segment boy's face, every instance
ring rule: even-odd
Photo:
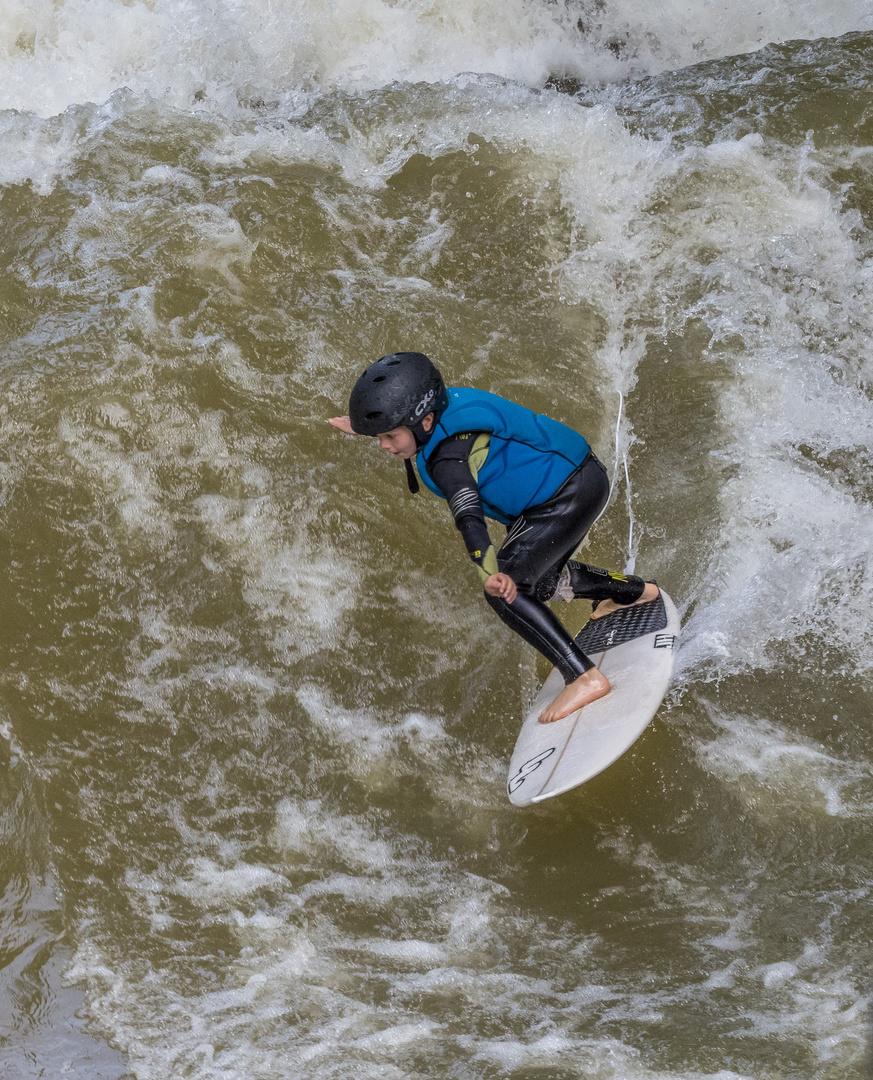
[[[417,448],[414,435],[409,427],[402,426],[376,436],[381,448],[404,460],[415,457],[417,453]],[[429,432],[433,426],[434,414],[430,413],[422,420],[422,427],[425,432]]]
[[[376,436],[380,447],[393,455],[405,460],[414,457],[417,451],[414,435],[409,427],[402,426]]]

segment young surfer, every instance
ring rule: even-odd
[[[650,601],[658,595],[658,587],[638,577],[603,571],[570,558],[606,504],[609,491],[607,473],[582,436],[561,423],[491,393],[470,388],[447,388],[439,371],[423,353],[405,352],[384,356],[366,369],[351,391],[348,414],[328,421],[343,432],[378,437],[379,446],[405,462],[410,491],[420,490],[411,461],[415,458],[420,478],[429,489],[446,500],[469,553],[483,580],[486,599],[504,623],[545,656],[561,673],[567,685],[539,716],[541,724],[557,721],[609,692],[611,684],[579,647],[546,603],[553,600],[587,599],[596,603],[595,618],[623,606]],[[486,515],[507,526],[507,535],[497,552],[492,545],[485,520]]]

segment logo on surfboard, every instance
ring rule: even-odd
[[[510,795],[514,793],[525,781],[527,777],[537,770],[542,763],[556,751],[557,747],[551,747],[525,762],[512,777],[508,778],[507,789]]]

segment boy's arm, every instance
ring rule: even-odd
[[[435,483],[445,495],[456,526],[460,531],[469,555],[477,567],[483,582],[499,572],[495,550],[491,542],[482,508],[478,487],[469,466],[468,459],[475,439],[469,432],[446,438],[429,458],[428,470]]]
[[[351,425],[350,417],[348,415],[344,416],[331,418],[328,421],[331,425],[348,434],[356,434]]]

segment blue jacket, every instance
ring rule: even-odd
[[[428,459],[442,439],[463,432],[488,432],[491,436],[487,459],[478,471],[477,482],[485,515],[507,524],[525,510],[549,499],[584,461],[590,452],[589,445],[582,436],[564,424],[491,393],[470,388],[449,388],[449,406],[440,416],[431,436],[416,457],[419,475],[427,487],[440,497],[444,497],[427,472]]]

